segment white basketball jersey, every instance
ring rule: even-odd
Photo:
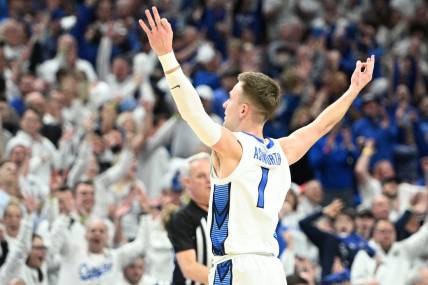
[[[290,186],[291,182],[289,166],[286,158],[278,141],[273,139],[264,140],[247,133],[240,132],[235,134],[243,149],[242,158],[235,170],[227,177],[223,179],[216,177],[215,171],[211,171],[211,194],[208,221],[213,252],[216,256],[247,253],[261,253],[278,255],[279,248],[275,235],[275,230],[277,226],[279,212],[284,202],[286,194]]]

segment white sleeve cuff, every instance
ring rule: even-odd
[[[171,52],[169,53],[158,57],[161,64],[165,72],[173,69],[179,66],[179,64],[175,56],[174,52]]]

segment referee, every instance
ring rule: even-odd
[[[210,194],[210,156],[206,153],[199,153],[189,158],[181,171],[183,187],[188,191],[191,201],[172,216],[171,220],[167,226],[168,236],[174,248],[175,254],[175,267],[173,275],[173,285],[195,285],[208,284],[208,279],[209,265],[211,254],[209,231],[207,227],[207,218]]]

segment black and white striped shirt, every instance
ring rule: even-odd
[[[211,251],[209,234],[209,230],[207,226],[207,212],[196,205],[192,200],[190,203],[174,214],[168,226],[168,236],[174,248],[175,253],[191,249],[195,249],[196,253],[197,262],[206,266],[209,266],[209,262],[211,255]],[[180,269],[176,260],[175,261],[175,267],[173,277],[173,285],[202,285],[202,284],[185,278]]]

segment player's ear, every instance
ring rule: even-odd
[[[249,109],[249,105],[246,103],[242,103],[244,104],[241,104],[239,112],[239,117],[241,118],[243,117],[248,113]]]

